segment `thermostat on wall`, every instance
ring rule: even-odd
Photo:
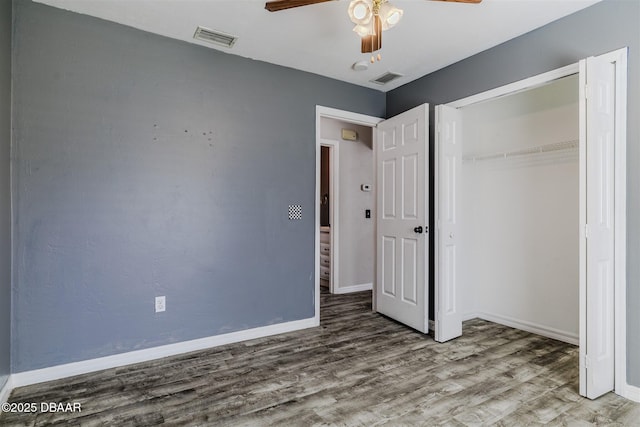
[[[365,192],[367,192],[371,191],[371,185],[369,184],[362,184],[361,186],[361,190]]]

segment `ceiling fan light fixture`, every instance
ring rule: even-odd
[[[367,25],[356,25],[353,29],[353,31],[361,37],[365,37],[371,35],[372,35],[372,27]]]
[[[401,19],[403,15],[403,10],[398,8],[394,6],[388,2],[384,2],[380,7],[379,14],[382,20],[382,29],[387,30],[394,27]]]
[[[357,25],[365,25],[369,23],[373,15],[373,11],[371,5],[368,1],[364,0],[352,0],[349,6],[348,10],[348,14],[352,22]]]

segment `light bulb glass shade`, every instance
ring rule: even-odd
[[[392,28],[399,22],[403,15],[403,10],[396,7],[387,2],[386,2],[380,6],[380,10],[379,14],[381,18],[382,22],[382,29],[385,30]]]
[[[371,25],[356,25],[353,29],[353,31],[359,35],[361,37],[372,35],[372,31],[373,29]]]
[[[359,25],[365,25],[369,23],[373,14],[372,8],[370,2],[365,0],[352,0],[349,6],[348,13],[351,20],[354,24]]]

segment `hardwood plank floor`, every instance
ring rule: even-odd
[[[260,426],[265,425],[301,426],[324,425],[353,426],[477,426],[481,425],[640,426],[640,405],[610,393],[593,402],[578,395],[578,348],[571,345],[481,320],[464,322],[464,336],[443,345],[389,319],[371,312],[371,292],[344,295],[322,295],[321,327],[226,346],[16,389],[9,402],[80,402],[83,412],[70,413],[0,414],[0,425],[20,426],[69,425],[95,426],[180,425]]]

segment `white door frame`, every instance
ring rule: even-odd
[[[599,56],[616,64],[616,102],[615,149],[615,261],[614,284],[615,300],[614,304],[615,320],[615,392],[620,395],[631,400],[640,401],[640,388],[629,385],[626,379],[626,236],[626,114],[627,82],[627,47]],[[570,65],[484,92],[445,104],[451,107],[458,108],[498,98],[504,96],[531,89],[558,79],[579,73],[579,62]],[[580,317],[580,339],[583,340],[586,318]],[[586,268],[585,252],[581,251],[580,256],[580,268]],[[580,219],[586,218],[586,207],[580,205]],[[584,292],[585,283],[581,281],[580,286],[580,293]],[[580,304],[587,303],[581,299]],[[583,362],[581,359],[581,376]],[[581,308],[581,313],[587,312]]]
[[[376,117],[317,105],[316,110],[316,169],[315,173],[316,179],[316,187],[314,203],[315,219],[315,287],[314,295],[315,301],[315,309],[314,320],[317,326],[320,322],[320,276],[319,278],[320,266],[319,260],[320,254],[320,215],[318,202],[320,198],[320,167],[321,145],[327,145],[330,140],[322,139],[321,134],[321,119],[325,118],[338,120],[343,122],[375,128],[384,119]],[[337,270],[333,268],[334,262],[337,258],[338,251],[337,246],[333,243],[339,241],[338,231],[333,228],[337,219],[335,216],[332,220],[332,228],[331,237],[332,245],[331,250],[332,274],[336,274]],[[333,205],[330,209],[337,215],[337,199],[334,195]],[[373,146],[375,147],[376,141],[375,132],[373,132]],[[334,275],[331,282],[334,283],[337,276]],[[375,272],[371,272],[374,274],[374,281],[373,285],[375,290]]]

